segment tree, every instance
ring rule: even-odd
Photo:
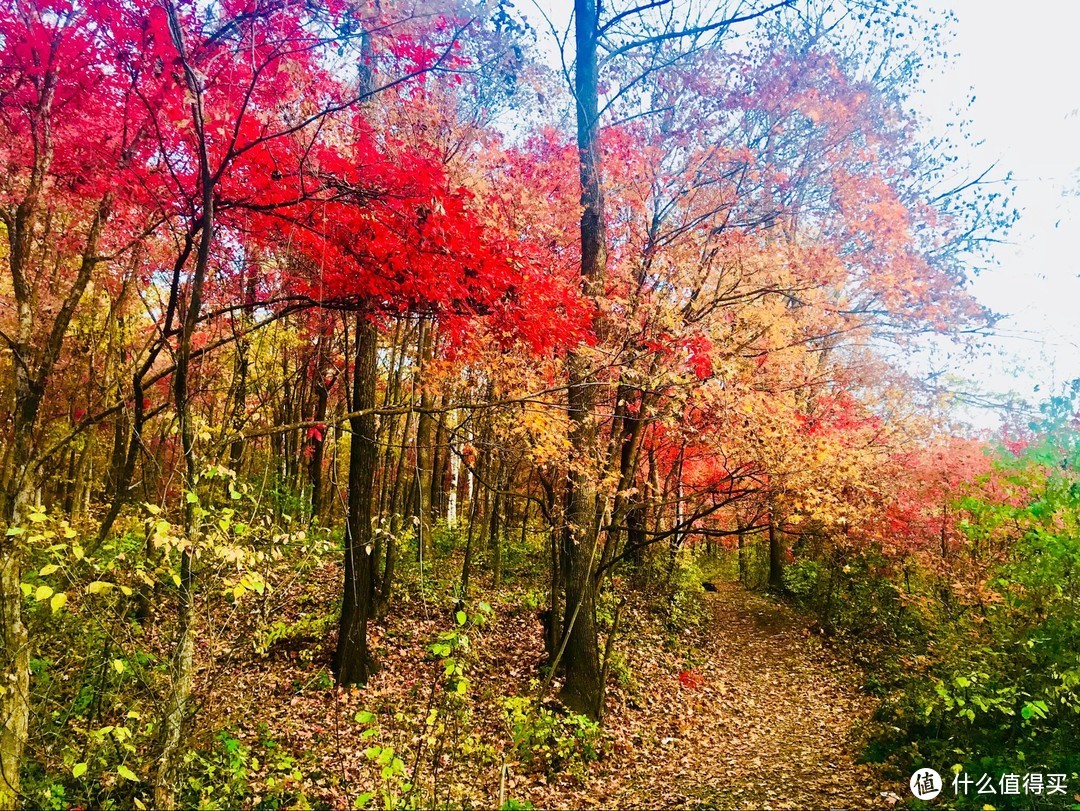
[[[2,337],[10,353],[10,389],[5,404],[4,451],[0,476],[0,520],[8,532],[0,543],[0,636],[4,643],[0,673],[6,686],[0,699],[0,806],[12,807],[21,802],[19,772],[27,725],[30,645],[21,615],[22,525],[39,483],[43,449],[42,414],[74,315],[93,277],[109,262],[109,252],[122,249],[126,234],[109,230],[116,222],[139,229],[139,220],[127,221],[126,186],[133,181],[128,171],[142,147],[143,123],[136,112],[117,103],[127,92],[122,67],[109,52],[108,34],[100,29],[95,11],[65,4],[18,2],[0,11],[0,38],[5,43],[0,63],[0,158],[6,167],[0,190],[0,218],[8,245],[3,259],[14,308],[3,315]]]

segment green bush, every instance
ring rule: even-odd
[[[272,811],[283,808],[303,809],[311,807],[301,787],[303,776],[294,757],[282,749],[278,742],[265,736],[266,728],[262,725],[262,737],[254,749],[240,741],[230,729],[217,732],[214,746],[209,750],[188,751],[184,761],[184,782],[181,794],[181,806],[210,811],[248,806],[261,811]]]
[[[564,771],[582,779],[587,764],[598,759],[601,754],[602,734],[598,723],[592,721],[585,716],[573,713],[562,713],[544,706],[536,707],[534,698],[527,696],[518,696],[505,699],[504,707],[513,742],[521,762],[549,774]]]
[[[704,599],[703,583],[707,578],[700,566],[696,561],[688,557],[680,557],[672,568],[668,580],[668,609],[665,622],[670,631],[677,632],[699,627],[708,619],[708,609]]]
[[[818,587],[821,574],[821,567],[815,560],[800,559],[785,568],[783,574],[785,590],[796,599],[805,599],[814,594]]]
[[[255,652],[261,656],[266,656],[276,646],[297,641],[322,639],[327,635],[336,621],[335,617],[328,615],[323,616],[307,615],[290,624],[279,620],[264,628],[260,628],[255,631],[252,641]]]
[[[440,557],[446,556],[463,546],[463,542],[459,524],[451,526],[445,519],[440,519],[433,526],[431,530],[431,543],[434,553]]]
[[[1080,770],[1080,608],[1080,467],[1076,462],[1079,438],[1071,428],[1065,435],[1049,436],[1016,455],[1000,452],[992,484],[979,498],[967,497],[955,505],[966,517],[961,523],[971,550],[981,550],[988,564],[967,592],[955,593],[955,586],[935,583],[931,572],[918,584],[926,639],[907,661],[919,666],[893,672],[877,716],[882,725],[875,748],[897,753],[902,765],[946,765],[976,773],[1037,771],[1068,774],[1074,786]],[[1043,797],[1038,802],[1054,808],[1054,798]]]

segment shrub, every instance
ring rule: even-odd
[[[549,774],[564,771],[582,779],[587,764],[598,759],[601,754],[602,734],[598,723],[592,721],[585,716],[569,712],[565,713],[543,706],[535,707],[535,700],[528,696],[516,696],[505,700],[504,707],[513,742],[521,762]]]

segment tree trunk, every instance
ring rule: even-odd
[[[599,651],[596,624],[596,548],[599,541],[598,500],[595,477],[598,455],[598,378],[592,367],[592,354],[575,349],[567,355],[568,376],[569,438],[573,456],[568,478],[564,556],[566,567],[566,645],[564,659],[566,678],[559,696],[570,709],[596,719],[602,698]],[[580,223],[582,292],[588,300],[598,301],[602,294],[607,260],[605,211],[601,180],[601,159],[598,141],[598,66],[597,62],[598,0],[574,0],[576,65],[574,81],[582,211]],[[602,341],[604,331],[598,317],[595,330]]]
[[[548,621],[545,625],[545,646],[548,662],[552,661],[561,639],[563,623],[561,594],[563,590],[563,580],[562,576],[563,566],[561,559],[558,532],[552,527],[549,536],[550,557]]]
[[[390,497],[392,490],[392,472],[395,468],[396,454],[402,452],[396,446],[394,435],[399,420],[395,416],[387,415],[378,420],[378,435],[379,445],[383,450],[378,472],[378,495],[376,503],[376,514],[380,527],[388,519],[392,510],[392,501]],[[397,318],[389,344],[390,354],[387,370],[386,384],[381,404],[384,409],[398,403],[402,376],[402,367],[405,353],[401,338],[402,320]]]
[[[339,625],[338,643],[333,662],[333,669],[339,685],[364,684],[374,669],[367,645],[367,628],[372,606],[372,527],[375,471],[377,454],[375,407],[377,366],[377,329],[365,314],[360,313],[356,321],[356,347],[353,376],[351,412],[368,411],[368,413],[350,418],[350,455],[348,477],[348,510],[345,539],[343,601]]]
[[[445,413],[440,413],[436,421],[432,459],[431,491],[429,501],[432,520],[436,521],[445,517],[445,488],[448,459],[448,449],[447,445],[449,433]],[[439,397],[439,408],[445,407],[445,397]]]
[[[502,541],[503,529],[500,523],[500,512],[506,512],[505,499],[497,490],[492,496],[492,502],[489,527],[488,542],[488,548],[491,562],[493,587],[497,588],[501,584],[502,576]],[[498,478],[495,482],[498,488]]]
[[[235,391],[231,419],[231,426],[235,436],[229,447],[229,468],[239,475],[243,460],[245,441],[242,434],[247,418],[247,401],[248,389],[250,340],[247,335],[252,323],[257,290],[257,273],[251,273],[244,287],[246,308],[242,311],[238,325],[234,325],[234,332],[237,336],[235,343],[234,370],[234,379]]]
[[[406,413],[401,438],[401,445],[390,500],[390,532],[386,542],[385,559],[381,582],[378,591],[378,602],[376,616],[383,619],[388,612],[392,597],[394,569],[397,552],[397,538],[401,530],[403,513],[405,512],[404,495],[407,491],[404,485],[406,477],[407,442],[411,434],[411,413]]]
[[[747,556],[746,539],[745,537],[747,529],[740,521],[737,526],[738,569],[740,583],[744,586],[748,585],[749,581],[749,568]]]
[[[436,424],[431,412],[434,406],[434,400],[427,377],[430,361],[433,355],[434,339],[434,327],[426,322],[421,325],[419,343],[420,411],[417,423],[416,454],[416,508],[420,522],[418,526],[419,537],[417,551],[418,559],[425,561],[431,559],[431,539],[432,517],[431,500],[433,469],[433,448]]]
[[[85,512],[89,506],[94,478],[94,462],[96,447],[95,435],[91,432],[85,435],[75,468],[71,489],[71,495],[72,501],[69,515],[74,518]]]
[[[189,373],[191,366],[192,343],[201,312],[202,292],[208,268],[215,223],[214,180],[210,167],[200,78],[188,61],[181,24],[174,3],[168,2],[166,7],[173,44],[180,57],[191,98],[192,117],[198,138],[199,153],[200,215],[198,221],[200,237],[180,332],[173,381],[173,397],[183,454],[182,469],[184,490],[189,494],[195,493],[198,475],[195,453],[195,433],[191,418]],[[187,543],[181,557],[177,635],[170,668],[170,688],[165,700],[165,709],[162,726],[162,747],[154,784],[155,805],[160,809],[175,808],[175,795],[182,756],[181,743],[193,682],[194,621],[193,552],[200,540],[195,501],[184,499],[183,530]],[[179,287],[174,285],[173,299]]]
[[[28,733],[30,656],[28,632],[22,617],[23,596],[20,588],[22,555],[21,536],[0,537],[0,641],[4,642],[0,656],[0,676],[3,688],[0,692],[0,711],[4,722],[0,730],[0,809],[21,808],[20,777],[22,755]],[[22,494],[12,497],[5,494],[2,506],[4,524],[8,526],[18,526],[22,517]]]
[[[155,804],[157,808],[170,809],[175,808],[175,792],[181,758],[180,746],[187,713],[187,704],[193,688],[195,621],[193,586],[192,553],[187,549],[182,553],[181,562],[177,635],[170,667],[170,688],[166,697],[162,731],[162,753],[154,786]]]
[[[323,498],[324,487],[323,480],[323,472],[326,440],[325,427],[320,435],[312,437],[312,453],[309,465],[309,477],[311,485],[311,517],[314,522],[321,517],[324,509]],[[329,398],[329,391],[320,355],[314,386],[316,399],[313,419],[317,422],[325,424]]]
[[[24,360],[14,364],[14,390],[11,432],[0,468],[0,523],[0,588],[0,698],[0,810],[20,806],[20,770],[29,722],[29,638],[22,616],[22,535],[6,535],[7,529],[18,527],[36,489],[34,440],[40,405],[73,316],[85,290],[96,262],[97,246],[112,203],[109,194],[102,198],[88,232],[79,271],[56,315],[42,347],[36,352],[32,346],[35,324],[32,287],[26,275],[38,209],[38,195],[52,150],[48,134],[51,94],[41,102],[44,149],[24,199],[17,208],[8,229],[8,259],[17,311],[17,340],[12,347],[13,356]]]
[[[447,506],[446,519],[449,527],[455,528],[458,520],[458,504],[460,484],[461,459],[453,446],[454,432],[447,438],[451,445],[448,449],[449,457],[449,482],[446,499]],[[456,417],[456,412],[452,412],[451,417],[452,422]]]
[[[769,548],[769,565],[768,586],[770,590],[780,593],[785,592],[785,587],[783,575],[786,551],[776,526],[773,503],[770,497],[767,514],[767,524]]]
[[[474,534],[476,523],[476,515],[477,503],[474,499],[471,505],[472,513],[470,517],[463,559],[461,576],[458,599],[458,603],[463,607],[467,603],[471,568]]]
[[[75,499],[77,468],[78,457],[76,443],[72,442],[67,454],[67,467],[66,476],[60,480],[58,488],[59,492],[62,512],[67,515],[69,519],[73,517]]]

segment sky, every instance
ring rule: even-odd
[[[975,278],[970,289],[980,301],[1002,317],[995,334],[975,355],[951,349],[947,342],[936,342],[917,357],[905,359],[917,370],[967,378],[954,389],[1014,395],[1033,404],[1062,389],[1072,378],[1080,378],[1080,49],[1075,42],[1080,25],[1080,0],[1029,0],[1023,6],[983,0],[918,0],[920,6],[956,14],[950,61],[929,72],[921,92],[912,100],[928,134],[938,134],[959,117],[968,119],[972,142],[961,145],[958,156],[976,174],[996,163],[992,177],[1003,178],[1010,172],[1016,188],[1013,203],[1021,217],[1004,244],[995,247],[989,268]],[[540,8],[559,24],[569,17],[570,0],[521,0],[519,6],[540,34],[542,48],[554,53]],[[994,428],[1002,415],[1000,410],[962,409],[958,415],[978,428]]]
[[[997,162],[997,177],[1011,171],[1016,187],[1014,202],[1021,215],[1007,242],[994,250],[995,265],[975,279],[971,289],[984,304],[1007,317],[998,325],[997,334],[974,360],[938,358],[938,365],[977,380],[986,391],[1013,392],[1033,402],[1060,390],[1071,378],[1080,378],[1080,83],[1080,50],[1076,45],[1076,32],[1080,26],[1080,3],[1064,0],[1033,0],[1021,7],[975,0],[934,0],[928,4],[957,14],[952,62],[933,74],[916,104],[930,132],[960,115],[970,120],[970,131],[982,143],[963,150],[961,157],[977,171]],[[993,413],[971,414],[972,421],[983,426],[995,421]]]

